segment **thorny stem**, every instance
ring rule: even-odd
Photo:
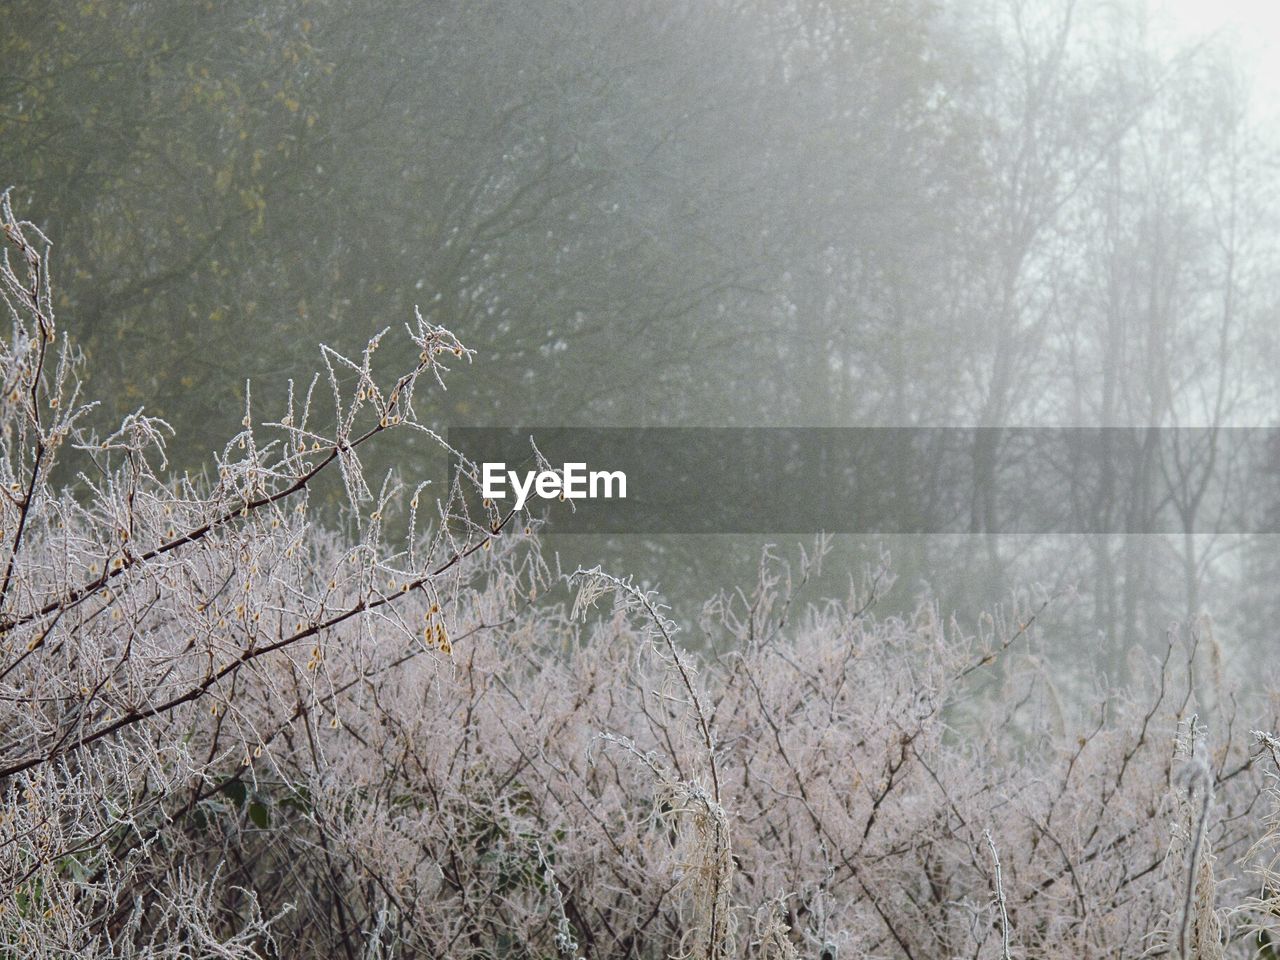
[[[198,542],[216,529],[236,519],[287,498],[303,490],[325,469],[338,459],[344,449],[353,450],[384,431],[391,429],[391,425],[380,422],[352,441],[331,445],[325,457],[283,489],[228,509],[224,513],[184,534],[141,554],[123,556],[121,565],[102,574],[78,588],[71,589],[59,599],[48,603],[32,612],[0,621],[0,636],[18,627],[26,625],[57,611],[70,608],[90,597],[135,566],[160,557],[187,544]],[[426,365],[420,363],[413,373],[401,377],[401,384],[421,373]]]
[[[717,765],[715,740],[698,692],[683,660],[682,652],[675,642],[665,620],[649,596],[627,581],[605,573],[600,567],[589,570],[578,568],[568,579],[599,577],[625,592],[640,604],[656,627],[669,653],[689,698],[707,754],[709,771],[712,783],[712,798],[718,810],[723,811]],[[719,955],[721,945],[717,938],[719,923],[719,877],[711,894],[707,952],[706,956],[712,960]],[[714,848],[719,851],[725,839],[722,834],[724,828],[719,816],[711,816],[714,827]]]
[[[984,837],[991,854],[994,865],[996,894],[1001,916],[1002,942],[1002,960],[1011,960],[1010,947],[1010,933],[1006,897],[1003,884],[1002,869],[997,850],[991,833],[988,828],[984,833]]]
[[[622,590],[641,604],[658,630],[671,656],[694,711],[703,743],[707,751],[715,803],[720,804],[720,790],[715,757],[715,742],[707,717],[692,679],[683,661],[682,653],[659,611],[647,595],[625,580],[606,573],[597,567],[590,569],[579,568],[569,576],[570,580],[593,577],[602,579]]]
[[[47,449],[43,436],[39,397],[48,346],[55,335],[55,326],[48,305],[51,301],[45,255],[38,254],[27,241],[22,228],[12,213],[10,195],[7,189],[0,198],[0,213],[4,221],[4,233],[24,257],[33,276],[31,288],[25,291],[30,300],[30,307],[36,318],[36,358],[28,391],[31,415],[36,434],[34,457],[21,505],[17,524],[0,588],[0,608],[7,598],[16,562],[26,530],[35,491],[42,474]],[[37,233],[44,242],[46,253],[51,244],[37,229]],[[9,285],[17,285],[16,277]]]
[[[1182,960],[1191,960],[1191,933],[1195,911],[1195,892],[1198,882],[1198,875],[1203,856],[1203,849],[1213,794],[1213,783],[1205,753],[1204,742],[1195,716],[1192,715],[1190,731],[1192,754],[1186,782],[1189,796],[1193,796],[1198,785],[1201,794],[1200,806],[1195,819],[1185,887],[1183,909],[1179,932],[1179,950]]]
[[[264,646],[250,646],[240,655],[183,693],[159,704],[142,709],[136,709],[75,741],[74,749],[81,748],[149,718],[166,713],[177,707],[196,699],[244,665],[263,656],[324,632],[360,614],[369,612],[393,603],[441,575],[467,557],[482,549],[487,542],[487,537],[457,551],[438,567],[414,580],[408,581],[407,589],[372,600],[364,600],[342,612]],[[25,758],[0,768],[1,779],[51,761],[66,751],[56,750]],[[514,508],[491,528],[494,535],[499,534],[516,514]]]

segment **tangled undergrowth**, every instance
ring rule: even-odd
[[[138,412],[109,434],[94,433],[78,377],[82,360],[55,325],[47,240],[4,199],[1,281],[13,325],[0,348],[0,883],[0,952],[5,956],[583,958],[1276,957],[1280,925],[1276,857],[1280,742],[1272,738],[1277,704],[1243,718],[1228,691],[1200,704],[1191,675],[1200,625],[1171,631],[1165,648],[1124,688],[1092,680],[1085,712],[1060,709],[1053,676],[1031,656],[1043,604],[1019,603],[965,632],[925,603],[911,617],[878,617],[872,605],[886,578],[879,570],[844,601],[800,606],[795,591],[821,550],[791,569],[766,555],[756,585],[707,605],[697,656],[689,653],[656,597],[598,569],[559,576],[540,558],[535,530],[455,485],[428,514],[423,488],[365,476],[360,450],[389,430],[428,430],[413,406],[468,352],[449,331],[418,318],[408,332],[419,353],[411,371],[384,379],[374,364],[380,337],[354,360],[323,349],[323,375],[295,391],[279,419],[261,425],[251,403],[210,479],[168,479],[165,424]],[[337,533],[315,519],[313,488],[329,473],[341,476],[352,519]]]

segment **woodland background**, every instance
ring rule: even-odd
[[[1276,687],[1268,671],[1279,605],[1275,537],[1200,533],[1232,508],[1205,483],[1224,427],[1276,426],[1280,361],[1274,119],[1231,35],[1176,39],[1158,12],[1135,0],[564,2],[13,0],[0,12],[0,176],[7,184],[2,285],[12,327],[0,346],[0,952],[7,956],[976,957],[1276,956]],[[1181,536],[1005,536],[994,503],[975,496],[966,536],[840,537],[807,552],[746,537],[557,538],[554,527],[474,509],[457,488],[418,486],[444,459],[437,432],[451,425],[1058,426],[1203,427],[1197,442],[1078,506],[1081,525],[1124,526],[1171,502],[1185,522]],[[1001,462],[997,430],[970,457],[975,486]]]

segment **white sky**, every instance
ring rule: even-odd
[[[1232,24],[1274,39],[1280,30],[1280,4],[1272,0],[1164,0],[1163,7],[1190,33],[1207,33],[1226,25]]]
[[[1154,0],[1153,6],[1166,12],[1180,38],[1186,40],[1203,37],[1220,30],[1232,31],[1240,43],[1256,76],[1256,107],[1271,113],[1280,97],[1280,0]]]

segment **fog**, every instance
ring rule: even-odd
[[[1240,672],[1273,641],[1280,555],[1273,536],[1209,521],[1232,512],[1232,501],[1202,498],[1198,485],[1217,463],[1219,428],[1275,426],[1279,275],[1270,73],[1251,74],[1265,22],[1125,0],[756,2],[314,0],[303,3],[8,2],[0,35],[0,178],[54,241],[62,320],[86,351],[103,424],[143,406],[174,425],[173,470],[204,470],[243,417],[246,380],[264,411],[318,367],[318,342],[353,351],[378,329],[411,320],[414,306],[479,353],[430,404],[435,426],[979,427],[966,485],[993,487],[1005,428],[1116,427],[1203,429],[1208,441],[1119,477],[1087,505],[1092,516],[1131,517],[1156,503],[1177,503],[1184,533],[1006,533],[991,499],[974,495],[965,534],[840,535],[813,590],[839,593],[887,551],[897,578],[882,605],[908,611],[926,594],[963,620],[1023,589],[1058,598],[1051,636],[1122,671],[1132,651],[1159,646],[1170,621],[1208,617],[1226,665]],[[660,588],[687,621],[710,594],[752,577],[763,545],[794,556],[805,538],[791,535],[558,535],[551,515],[547,541],[572,566],[599,562]],[[406,475],[439,470],[425,446],[399,445],[384,460]]]

